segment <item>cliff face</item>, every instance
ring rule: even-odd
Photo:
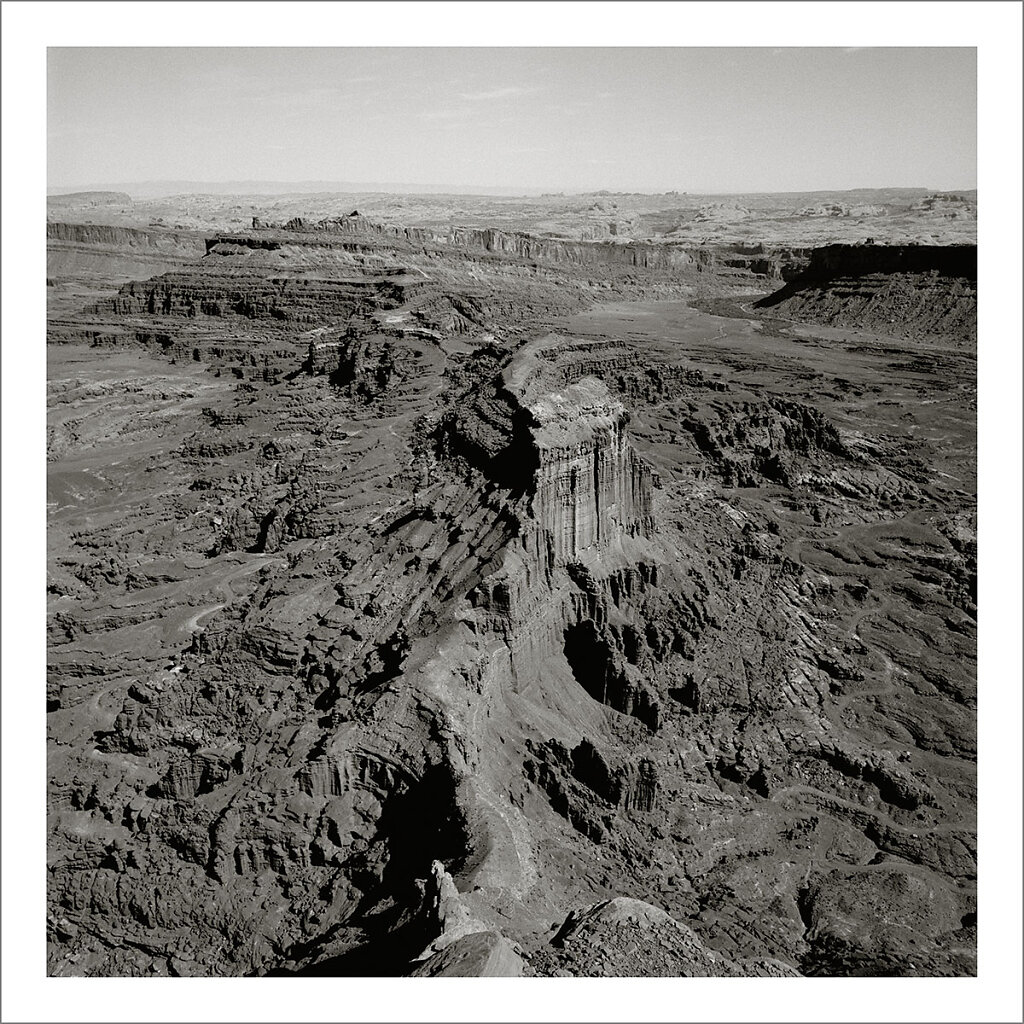
[[[341,236],[352,241],[339,241],[337,245],[353,250],[384,241],[406,243],[431,249],[441,246],[512,257],[516,259],[588,269],[615,268],[624,270],[669,271],[695,268],[729,276],[745,275],[788,281],[805,271],[813,250],[809,248],[767,245],[760,243],[709,246],[670,240],[643,241],[611,236],[575,240],[540,236],[526,232],[487,228],[453,227],[446,230],[376,223],[360,215],[314,221],[296,217],[282,227],[293,235],[286,244],[330,244],[325,237]],[[269,226],[263,224],[256,235],[220,236],[206,241],[208,251],[225,244],[255,248],[275,248],[283,243],[264,234]],[[319,236],[318,242],[301,239],[302,235]]]
[[[377,242],[381,260],[424,269],[401,277],[349,263],[332,278],[314,250],[373,244],[348,217],[338,232],[215,244],[190,272],[125,286],[102,310],[51,324],[50,336],[143,346],[178,361],[118,360],[120,352],[51,350],[68,367],[53,385],[51,518],[58,557],[51,559],[48,672],[51,971],[66,974],[247,974],[310,966],[342,974],[457,971],[515,973],[520,954],[534,973],[758,973],[821,964],[831,973],[968,973],[974,861],[971,812],[973,523],[959,512],[968,477],[960,454],[939,462],[919,438],[960,431],[938,362],[932,384],[916,359],[904,377],[922,402],[865,402],[899,368],[853,349],[775,348],[745,321],[727,336],[722,320],[653,303],[616,317],[549,319],[585,294],[566,265],[542,267],[426,243]],[[694,933],[682,931],[645,903],[615,901],[621,893],[649,897]],[[648,931],[621,939],[620,909]],[[479,244],[516,245],[515,236],[480,235]],[[597,901],[563,930],[549,923]],[[607,963],[578,937],[598,934]],[[729,259],[770,259],[754,245]]]
[[[48,222],[46,226],[46,238],[50,241],[109,246],[124,249],[150,248],[163,251],[181,249],[197,255],[202,253],[202,236],[184,232],[150,231],[118,226]]]
[[[695,261],[691,252],[682,246],[664,245],[651,245],[633,242],[575,242],[541,238],[524,233],[487,229],[453,228],[442,240],[451,244],[487,251],[514,255],[524,259],[581,265],[615,264],[646,268],[673,268],[693,265]]]
[[[589,376],[559,392],[545,396],[529,408],[537,426],[533,435],[539,456],[532,510],[540,534],[543,553],[552,566],[574,560],[584,551],[609,545],[620,536],[650,535],[653,530],[652,472],[630,446],[625,428],[629,418],[624,407],[612,398],[602,381]]]
[[[376,223],[364,217],[354,216],[312,222],[303,218],[295,218],[283,225],[286,231],[402,240],[423,245],[450,245],[472,250],[513,256],[523,259],[585,266],[618,265],[650,269],[671,269],[693,265],[697,261],[691,249],[677,244],[655,244],[621,241],[572,241],[539,237],[523,232],[512,232],[494,228],[476,228],[454,227],[446,231]]]
[[[817,248],[812,251],[806,274],[807,279],[886,273],[937,273],[945,276],[977,280],[977,245],[911,245],[901,246],[868,244],[862,245],[836,244]]]
[[[182,317],[222,317],[234,315],[255,319],[318,323],[326,316],[351,317],[371,312],[379,308],[393,308],[406,299],[408,289],[417,283],[405,275],[335,280],[295,277],[268,278],[254,274],[216,274],[170,273],[147,281],[136,281],[125,284],[115,296],[97,303],[91,312],[126,315],[149,314]]]
[[[198,233],[94,224],[82,224],[51,221],[46,224],[48,305],[51,316],[62,309],[76,315],[81,308],[77,285],[88,284],[90,291],[107,292],[125,281],[146,278],[184,266],[194,265],[203,255],[203,237]]]
[[[976,343],[977,291],[977,247],[972,245],[932,246],[831,245],[814,250],[808,268],[781,289],[756,304],[759,308],[770,308],[791,319],[841,327],[852,326],[899,337],[943,340],[964,346]]]
[[[628,411],[598,377],[573,373],[581,367],[574,360],[563,366],[551,361],[561,339],[549,338],[528,345],[505,370],[497,382],[477,395],[472,405],[447,421],[445,443],[498,483],[525,494],[523,544],[537,568],[546,571],[573,561],[587,551],[599,551],[622,537],[650,536],[654,529],[651,468],[634,452],[627,435]]]
[[[636,720],[653,732],[658,729],[661,712],[658,696],[645,683],[624,651],[636,652],[611,621],[630,616],[630,606],[657,581],[657,566],[643,560],[661,558],[654,513],[654,475],[628,439],[628,411],[596,376],[577,376],[577,360],[566,356],[565,338],[550,336],[525,345],[501,374],[501,393],[509,415],[507,431],[494,430],[506,451],[519,453],[521,496],[517,504],[516,531],[501,552],[501,568],[482,579],[470,596],[477,611],[479,627],[501,637],[508,647],[508,686],[517,688],[516,680],[533,678],[553,652],[561,651],[571,679],[598,704]],[[589,790],[627,811],[652,807],[657,779],[647,767],[629,762],[618,773],[634,781],[623,789],[587,782],[593,773],[570,771]],[[594,815],[569,804],[559,772],[564,766],[556,756],[554,765],[537,764],[534,779],[579,832],[598,837],[605,828]]]
[[[723,270],[744,272],[773,280],[792,281],[807,269],[814,250],[809,248],[767,247],[762,242],[748,245],[736,244],[719,249],[704,246],[695,252],[696,260],[701,269],[719,272]]]

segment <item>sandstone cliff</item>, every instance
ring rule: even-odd
[[[825,246],[814,250],[806,270],[781,289],[757,303],[757,308],[772,309],[776,314],[796,320],[839,326],[856,326],[902,337],[944,340],[967,345],[976,344],[977,288],[977,247],[970,245],[938,246],[923,245],[885,246],[866,244]]]
[[[189,270],[135,282],[50,320],[51,349],[49,520],[53,553],[48,566],[48,966],[54,975],[418,974],[971,974],[975,930],[973,791],[974,520],[971,511],[969,355],[893,357],[893,345],[838,347],[761,334],[748,315],[728,322],[677,303],[634,302],[579,312],[599,291],[664,282],[663,270],[536,263],[508,252],[298,227],[215,244]]]
[[[123,250],[142,248],[164,251],[178,250],[191,254],[202,255],[202,237],[196,233],[159,230],[145,230],[119,226],[84,224],[71,224],[58,221],[49,221],[46,226],[46,238],[51,241],[113,247]]]
[[[787,280],[804,268],[811,250],[755,245],[752,252],[744,252],[744,245],[709,247],[670,241],[644,241],[616,237],[617,231],[604,237],[574,239],[549,237],[495,228],[455,227],[445,230],[377,223],[359,215],[315,221],[297,217],[283,225],[285,231],[325,236],[340,235],[355,238],[402,241],[429,247],[439,245],[502,255],[524,260],[593,268],[615,267],[670,271],[699,266],[744,271],[753,275]],[[249,236],[229,239],[240,244],[259,246],[269,243],[258,237]]]

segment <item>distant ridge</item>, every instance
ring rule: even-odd
[[[332,193],[373,193],[423,195],[438,194],[496,196],[536,196],[551,190],[543,188],[472,186],[461,186],[445,184],[387,183],[313,181],[233,181],[211,182],[176,180],[126,183],[108,183],[49,188],[50,196],[96,191],[117,190],[136,199],[148,199],[181,194],[204,194],[225,195],[240,194],[273,195]]]
[[[56,207],[75,205],[88,202],[94,205],[123,205],[132,203],[132,198],[128,193],[121,191],[87,190],[89,191],[78,191],[55,194],[50,193],[47,197],[48,205]]]
[[[809,196],[892,196],[955,192],[965,196],[976,196],[977,189],[940,189],[924,187],[902,187],[829,190],[824,189],[783,192],[752,191],[743,192],[683,191],[660,192],[656,190],[613,191],[605,189],[583,190],[552,187],[526,187],[409,183],[308,181],[265,181],[243,180],[212,182],[179,180],[127,183],[103,183],[48,188],[48,197],[79,195],[91,192],[114,192],[131,199],[151,199],[185,194],[236,195],[350,194],[458,195],[463,196],[533,197],[547,195],[592,195],[609,197],[631,195],[672,195],[696,197],[805,195]]]

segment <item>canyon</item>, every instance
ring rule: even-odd
[[[579,196],[512,200],[368,195],[138,199],[113,193],[51,197],[47,227],[47,539],[48,972],[53,976],[380,976],[625,977],[971,976],[976,972],[976,196],[865,193],[781,197]]]

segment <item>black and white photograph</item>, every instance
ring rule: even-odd
[[[1021,26],[1018,4],[84,4],[7,3],[3,19],[62,12],[88,29],[38,28],[40,177],[4,190],[4,717],[27,761],[4,757],[4,793],[22,789],[34,817],[5,825],[4,898],[30,876],[40,889],[4,922],[5,976],[20,944],[43,993],[79,994],[57,1011],[43,1000],[3,1020],[882,1020],[1019,1020],[1020,870],[1020,93],[1005,92],[1003,156],[978,149],[986,39]],[[46,494],[23,513],[45,548],[15,573],[20,493],[6,455],[15,446]],[[7,269],[22,259],[6,217],[21,205],[34,253],[23,290],[38,293],[38,311],[23,312]],[[242,996],[187,1011],[174,1001],[230,977]],[[820,14],[832,27],[805,40],[783,26]],[[921,33],[870,31],[888,8]],[[929,41],[928,23],[971,16],[981,19]],[[757,9],[770,26],[755,46],[741,23]],[[34,851],[24,867],[9,858],[11,829]],[[16,384],[11,348],[28,349],[31,373]],[[46,637],[27,653],[11,625],[25,600],[23,637]],[[1020,40],[1001,81],[1020,86]],[[568,41],[589,16],[606,34]],[[993,160],[1004,161],[1001,189],[984,184]],[[803,979],[842,979],[865,988],[807,986]],[[750,979],[746,1004],[719,1006]],[[997,972],[1008,991],[980,999]],[[1000,281],[983,275],[1009,249]],[[461,17],[484,31],[448,34]],[[439,978],[491,979],[452,989]],[[376,991],[373,1011],[349,997]]]

